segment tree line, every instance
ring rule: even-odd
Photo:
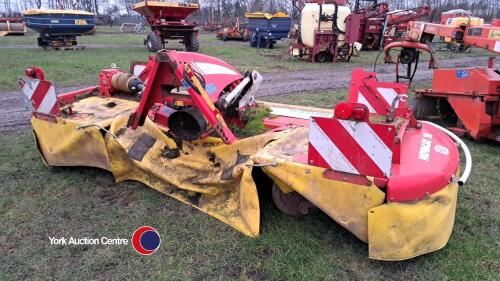
[[[244,17],[245,12],[263,11],[273,13],[280,11],[286,12],[296,18],[298,12],[294,12],[292,0],[188,0],[184,1],[166,0],[172,2],[190,2],[200,4],[200,10],[194,16],[199,22],[214,22],[219,23],[239,17]],[[141,0],[117,0],[113,2],[106,0],[0,0],[0,13],[5,14],[14,14],[30,8],[65,9],[83,10],[95,13],[96,15],[107,16],[114,15],[118,17],[121,14],[133,16],[132,6]],[[442,12],[454,9],[462,9],[471,11],[474,16],[481,17],[488,21],[495,18],[500,18],[500,10],[498,0],[390,0],[384,1],[379,0],[378,2],[388,2],[390,6],[391,10],[412,8],[424,5],[430,6],[432,10],[428,20],[433,21],[438,21]],[[361,6],[371,5],[373,1],[360,1]],[[348,0],[349,4],[353,6],[355,0]]]

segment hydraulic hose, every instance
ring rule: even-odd
[[[461,176],[458,180],[458,185],[463,186],[469,178],[472,167],[472,159],[471,154],[467,146],[466,145],[460,138],[450,131],[441,126],[435,124],[427,121],[420,121],[422,122],[432,126],[442,131],[460,145],[461,148],[465,156],[465,168]]]

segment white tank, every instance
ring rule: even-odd
[[[318,25],[320,17],[320,5],[316,3],[306,3],[301,13],[301,29],[300,27],[302,42],[303,44],[309,47],[313,47],[314,37],[314,31],[318,29]],[[346,17],[352,12],[348,6],[338,6],[337,17],[337,26],[341,31],[345,31],[346,26],[345,23]],[[322,15],[332,16],[335,12],[335,4],[322,4]],[[320,30],[332,30],[332,25],[333,21],[322,21],[320,26]],[[339,42],[338,46],[344,45],[344,41],[345,37],[344,34],[339,34]]]

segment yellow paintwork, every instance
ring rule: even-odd
[[[276,14],[272,14],[261,12],[255,12],[253,13],[245,13],[245,17],[248,18],[264,18],[268,19],[275,18],[289,18],[289,17],[286,13],[280,12],[274,13]]]
[[[253,155],[276,136],[273,134],[265,134],[241,140],[231,145],[226,145],[218,139],[210,138],[190,143],[183,143],[180,156],[174,159],[169,159],[163,156],[164,148],[176,148],[175,142],[167,137],[153,122],[147,119],[145,125],[135,130],[127,129],[115,139],[110,134],[105,138],[111,165],[111,170],[117,181],[130,180],[137,180],[181,201],[191,205],[228,224],[245,234],[254,237],[259,234],[260,214],[258,197],[256,187],[251,175],[252,166],[253,162],[249,159],[236,165],[238,152],[242,155]],[[150,148],[141,161],[132,160],[127,154],[131,147],[144,133],[157,139],[154,145]],[[232,169],[231,179],[222,179],[221,177],[225,169]],[[117,130],[121,126],[112,126]]]
[[[411,258],[441,249],[446,245],[452,232],[455,216],[458,188],[458,183],[451,183],[447,187],[425,199],[413,202],[397,203],[399,202],[388,203],[371,209],[368,214],[369,252],[370,258],[381,260],[402,260]]]
[[[95,14],[86,11],[78,10],[68,10],[48,9],[28,9],[23,12],[23,15],[29,15],[48,14],[65,14],[84,15],[91,15],[93,16]]]
[[[385,194],[372,184],[371,186],[364,186],[331,180],[323,177],[323,168],[293,162],[291,156],[307,152],[308,128],[297,128],[284,137],[266,146],[256,157],[256,162],[269,164],[276,163],[276,166],[263,166],[264,172],[270,176],[284,192],[292,190],[297,192],[323,211],[328,215],[363,241],[367,242],[368,238],[367,230],[368,210],[384,203]]]
[[[295,158],[301,155],[307,155],[308,128],[295,128],[280,132],[272,132],[240,140],[231,145],[224,144],[220,139],[211,137],[191,142],[183,142],[181,147],[159,127],[149,119],[135,130],[127,126],[129,116],[137,106],[137,101],[110,98],[90,97],[73,103],[74,115],[58,117],[55,122],[32,118],[32,124],[37,143],[44,160],[48,165],[67,166],[95,166],[111,171],[118,182],[128,180],[135,180],[196,208],[226,223],[246,235],[253,237],[259,236],[260,210],[257,189],[251,174],[254,164],[261,167],[285,193],[296,191],[361,240],[368,243],[370,258],[384,260],[402,260],[440,249],[447,243],[453,227],[458,187],[454,182],[441,191],[423,200],[404,203],[384,203],[385,193],[373,184],[359,185],[323,178],[324,169],[300,163]],[[154,138],[154,142],[145,152],[141,160],[135,160],[129,156],[132,147],[144,135]],[[178,156],[172,159],[165,156],[165,151],[181,148]],[[78,127],[93,124],[110,131],[106,133],[94,126],[78,129]],[[373,178],[366,178],[372,183]]]
[[[89,97],[73,103],[73,115],[55,118],[55,122],[43,120],[32,117],[31,121],[37,144],[44,161],[47,165],[58,166],[89,166],[101,168],[109,170],[109,164],[106,149],[102,135],[98,127],[90,127],[82,129],[77,129],[78,127],[93,124],[97,125],[104,128],[109,126],[116,116],[123,115],[127,115],[133,111],[137,106],[138,102],[114,98]],[[115,107],[108,107],[114,103]]]

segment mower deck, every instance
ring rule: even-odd
[[[360,92],[375,104],[370,105],[354,102],[341,103],[333,110],[264,103],[256,103],[271,108],[271,117],[262,121],[270,130],[265,133],[241,139],[236,138],[227,124],[244,126],[247,121],[246,108],[255,105],[254,94],[262,78],[256,71],[241,76],[233,67],[222,61],[198,54],[171,52],[159,52],[144,64],[143,71],[136,76],[114,69],[103,70],[99,76],[99,85],[57,96],[52,82],[48,81],[41,69],[31,68],[26,71],[27,76],[20,78],[20,84],[34,111],[31,121],[38,148],[45,163],[50,166],[92,166],[110,171],[117,181],[135,180],[215,217],[246,235],[256,238],[260,230],[260,208],[254,169],[259,169],[272,180],[273,200],[278,208],[288,214],[305,215],[313,208],[319,208],[334,220],[368,245],[370,258],[385,260],[403,260],[434,251],[446,245],[453,227],[457,196],[458,149],[451,139],[435,127],[415,120],[405,98],[407,88],[399,84],[378,82],[374,74],[356,70],[353,85],[366,85]],[[395,99],[374,98],[389,90],[393,91]],[[182,132],[191,131],[188,139]],[[369,107],[380,111],[369,113]]]

